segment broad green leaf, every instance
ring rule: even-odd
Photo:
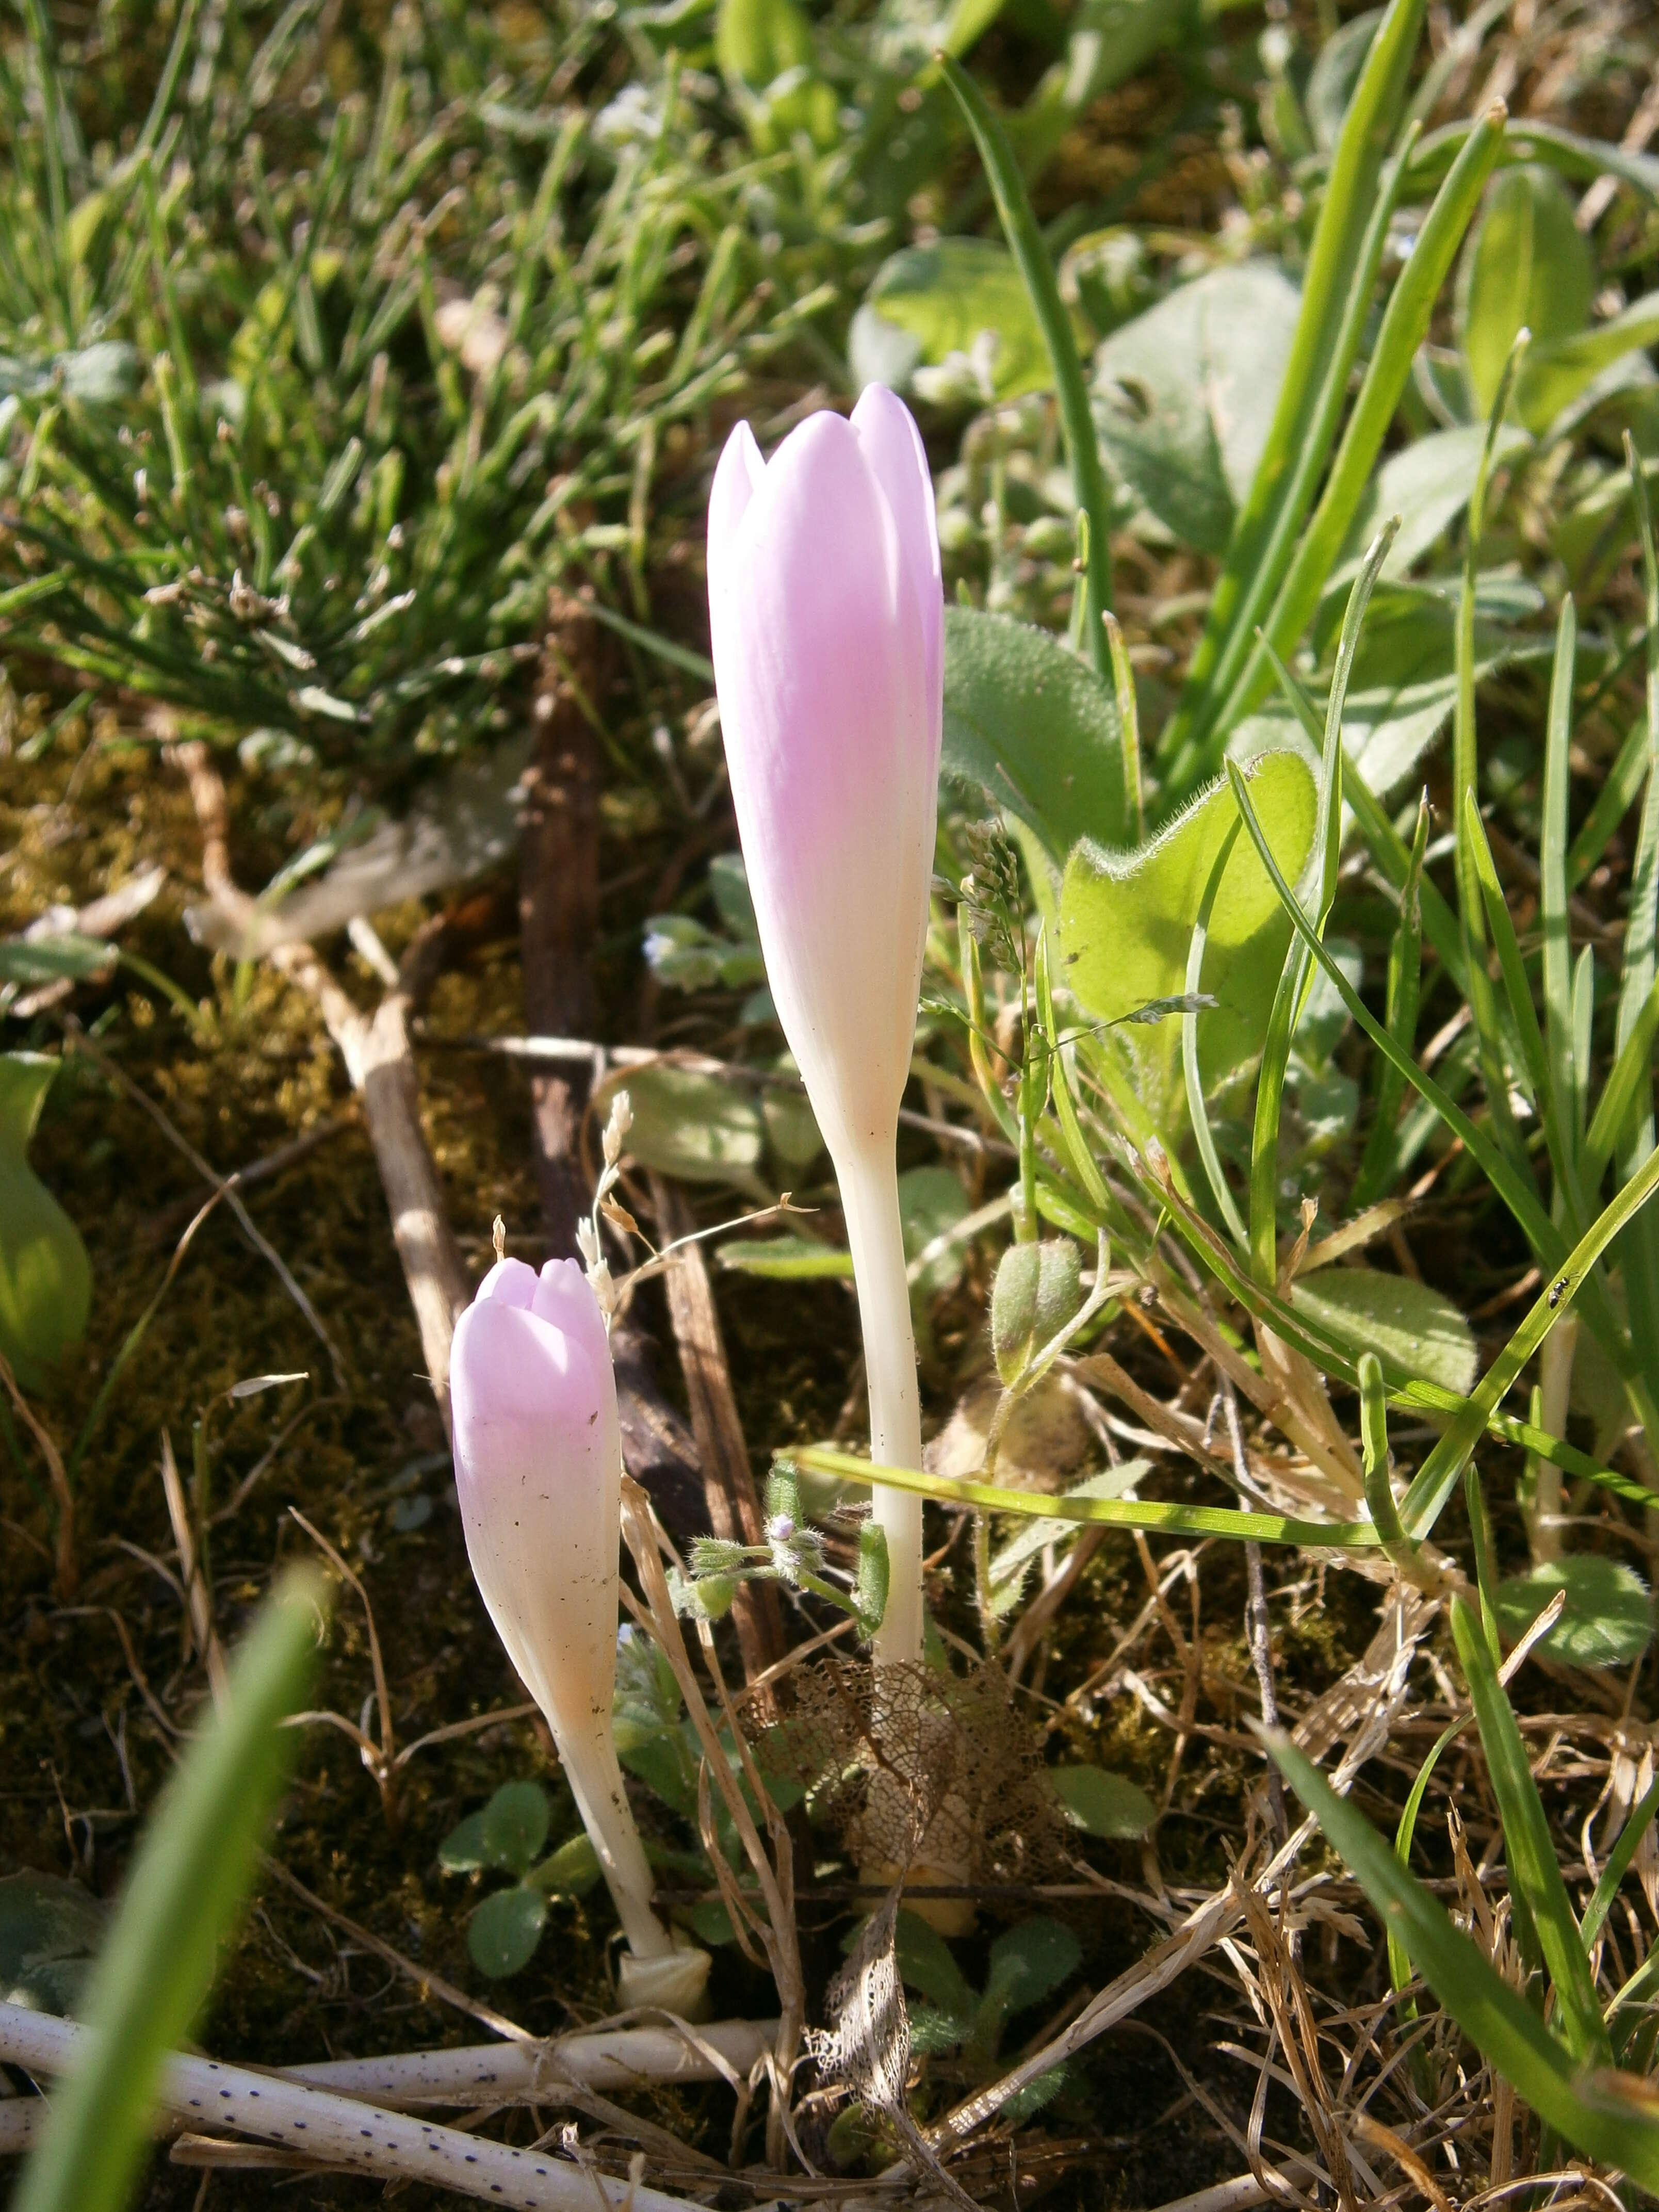
[[[536,1859],[546,1838],[551,1810],[545,1791],[535,1781],[526,1780],[501,1785],[483,1810],[480,1836],[483,1865],[522,1876]]]
[[[80,1884],[28,1869],[0,1879],[0,2001],[63,2014],[72,2008],[106,1924],[106,1907]]]
[[[1006,247],[989,239],[953,237],[901,250],[882,264],[853,321],[848,339],[850,367],[859,385],[878,380],[906,391],[918,368],[941,369],[957,355],[969,362],[988,350],[988,377],[996,397],[1005,398],[1051,387],[1052,376],[1044,342],[1017,266]]]
[[[586,1894],[602,1877],[602,1868],[594,1847],[586,1831],[580,1828],[525,1877],[529,1883],[545,1893],[577,1896]]]
[[[475,1872],[487,1865],[484,1844],[484,1814],[482,1808],[462,1820],[445,1838],[439,1846],[438,1859],[441,1868],[448,1872]]]
[[[468,1924],[468,1951],[477,1969],[490,1978],[501,1978],[515,1973],[529,1961],[537,1948],[548,1913],[547,1897],[539,1890],[520,1883],[485,1898],[471,1914]]]
[[[107,969],[118,957],[118,948],[106,941],[69,932],[53,936],[9,939],[0,942],[0,981],[29,988],[65,977],[79,980]]]
[[[1654,1633],[1653,1599],[1639,1575],[1626,1563],[1581,1553],[1537,1565],[1525,1574],[1503,1582],[1496,1593],[1497,1609],[1506,1636],[1517,1639],[1560,1589],[1568,1594],[1561,1618],[1543,1638],[1540,1648],[1551,1656],[1580,1667],[1623,1667],[1633,1663],[1647,1648]]]
[[[1367,549],[1389,518],[1398,515],[1401,525],[1379,573],[1382,582],[1400,580],[1438,541],[1467,506],[1473,489],[1486,433],[1484,422],[1430,433],[1389,456],[1370,482],[1356,515],[1340,565],[1326,585],[1326,596],[1347,583],[1358,569]],[[1512,422],[1499,431],[1493,461],[1504,462],[1531,446],[1528,434]],[[1373,624],[1382,617],[1385,602],[1379,599],[1371,618]],[[1357,662],[1363,665],[1365,647],[1363,642]],[[1361,672],[1356,665],[1356,689]]]
[[[1455,611],[1439,594],[1417,587],[1399,586],[1377,595],[1358,651],[1344,707],[1345,756],[1376,796],[1385,798],[1398,789],[1450,720],[1455,699]],[[1548,659],[1548,641],[1519,635],[1498,618],[1522,619],[1537,611],[1533,595],[1511,602],[1488,592],[1477,623],[1475,676],[1480,683],[1516,661]],[[1241,760],[1265,749],[1293,746],[1313,761],[1313,747],[1288,708],[1279,702],[1236,726],[1228,750]]]
[[[301,1705],[314,1661],[323,1585],[310,1572],[289,1571],[265,1603],[231,1664],[227,1698],[176,1767],[144,1831],[109,1935],[88,1978],[82,2014],[92,2033],[90,2055],[54,2093],[46,2133],[13,2199],[16,2212],[114,2212],[125,2203],[149,2141],[156,2093],[166,2057],[188,2033],[209,1993],[222,1943],[236,1923],[256,1870],[258,1850],[300,1737],[281,1723]]]
[[[941,1935],[918,1913],[902,1907],[896,1920],[896,1957],[902,1979],[954,2021],[961,2022],[969,2019],[975,2002],[974,1993]]]
[[[85,1332],[90,1307],[92,1280],[90,1263],[78,1230],[28,1164],[27,1146],[47,1092],[59,1068],[56,1058],[29,1053],[0,1054],[0,1350],[25,1389],[46,1386],[64,1354]]]
[[[1051,1768],[1048,1776],[1072,1822],[1088,1834],[1114,1839],[1136,1839],[1148,1833],[1158,1817],[1156,1803],[1144,1790],[1127,1778],[1095,1766],[1079,1765]]]
[[[949,1168],[935,1165],[907,1170],[897,1179],[902,1232],[907,1261],[915,1261],[931,1242],[962,1220],[969,1210],[969,1200],[958,1176]],[[964,1262],[963,1247],[953,1244],[931,1262],[913,1287],[916,1293],[928,1296],[949,1288],[959,1279]]]
[[[1647,2085],[1607,2069],[1581,2081],[1571,2058],[1519,1992],[1513,1989],[1361,1814],[1332,1790],[1328,1781],[1287,1737],[1268,1737],[1271,1753],[1394,1936],[1397,1936],[1446,2012],[1534,2111],[1577,2148],[1632,2174],[1650,2192],[1659,2189],[1659,2124],[1639,2100]]]
[[[942,774],[972,795],[981,790],[1036,830],[1058,866],[1081,836],[1114,846],[1131,835],[1116,702],[1085,661],[1073,654],[1052,634],[1007,617],[951,606],[945,609],[945,694]]]
[[[1474,1383],[1479,1362],[1473,1332],[1458,1307],[1446,1296],[1413,1279],[1368,1269],[1330,1267],[1297,1280],[1291,1292],[1293,1304],[1352,1346],[1356,1355],[1368,1350],[1376,1354],[1390,1382],[1396,1386],[1413,1378],[1431,1382],[1461,1397]]]
[[[1610,320],[1570,337],[1531,348],[1517,374],[1514,405],[1518,417],[1531,430],[1540,433],[1604,371],[1634,351],[1659,343],[1659,292],[1646,294]]]
[[[823,1151],[823,1139],[811,1103],[803,1089],[798,1088],[799,1069],[792,1056],[785,1053],[777,1063],[779,1070],[795,1079],[792,1085],[767,1085],[761,1093],[761,1109],[769,1147],[781,1168],[799,1171],[811,1167]]]
[[[1577,226],[1574,198],[1553,172],[1537,165],[1521,165],[1500,172],[1488,189],[1484,210],[1466,248],[1458,285],[1456,325],[1480,417],[1489,414],[1516,336],[1524,325],[1538,347],[1577,336],[1588,325],[1595,283],[1595,259],[1589,242]],[[1537,427],[1530,409],[1522,408],[1522,417]]]
[[[765,1145],[765,1124],[754,1095],[717,1076],[692,1073],[664,1060],[617,1074],[604,1089],[595,1108],[603,1115],[615,1091],[627,1090],[635,1118],[625,1144],[627,1152],[646,1167],[687,1182],[724,1182],[757,1196],[768,1196],[756,1172]]]
[[[1237,512],[1249,491],[1267,438],[1300,308],[1299,294],[1275,265],[1262,261],[1213,271],[1178,288],[1160,303],[1114,332],[1097,350],[1092,377],[1096,421],[1109,461],[1137,499],[1182,543],[1212,555],[1224,554]]]
[[[987,1995],[1007,2012],[1016,2012],[1052,1994],[1075,1972],[1082,1955],[1081,1945],[1072,1929],[1047,1916],[1036,1916],[1006,1930],[993,1942],[989,1952]]]
[[[1119,1022],[1139,1007],[1184,992],[1188,943],[1210,872],[1238,811],[1229,786],[1210,786],[1176,819],[1135,852],[1110,851],[1089,841],[1079,845],[1065,872],[1060,896],[1058,975],[1087,1014],[1103,1023]],[[1206,1083],[1240,1066],[1261,1048],[1288,937],[1270,879],[1246,838],[1239,837],[1226,867],[1212,912],[1202,986],[1221,1002],[1199,1018],[1200,1063]],[[1245,769],[1257,815],[1283,873],[1293,881],[1301,872],[1311,847],[1316,813],[1316,777],[1297,753],[1286,750],[1260,754]],[[1160,1121],[1170,1113],[1179,1066],[1180,1024],[1129,1024],[1117,1031],[1135,1063],[1148,1111]]]

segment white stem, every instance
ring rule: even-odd
[[[585,1731],[562,1726],[556,1730],[562,1767],[617,1910],[629,1949],[638,1957],[649,1959],[672,1957],[675,1948],[672,1936],[652,1909],[653,1879],[626,1795],[609,1727],[591,1726]]]
[[[854,1270],[869,1390],[872,1458],[878,1463],[916,1469],[922,1464],[919,1395],[908,1285],[898,1203],[896,1157],[891,1141],[848,1152],[835,1162]],[[919,1662],[922,1645],[922,1498],[877,1483],[872,1494],[873,1517],[886,1536],[890,1581],[885,1616],[873,1644],[877,1665]]]

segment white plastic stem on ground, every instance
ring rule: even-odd
[[[878,1463],[915,1469],[921,1466],[920,1405],[908,1285],[899,1210],[895,1152],[892,1139],[838,1157],[836,1165],[853,1261],[867,1371],[872,1459]],[[885,1616],[873,1643],[877,1665],[915,1662],[921,1658],[922,1638],[922,1498],[877,1483],[873,1487],[873,1516],[886,1537],[890,1577]]]
[[[414,2179],[526,2212],[598,2212],[601,2204],[641,2212],[690,2212],[685,2200],[611,2177],[546,2152],[526,2152],[276,2075],[176,2054],[166,2062],[159,2095],[161,2110],[186,2127],[215,2129],[278,2145],[325,2164],[376,2176]],[[0,2004],[0,2060],[40,2075],[70,2072],[88,2049],[89,2031],[72,2022],[9,2002]]]

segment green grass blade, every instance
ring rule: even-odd
[[[1583,1179],[1585,1192],[1595,1193],[1615,1151],[1626,1148],[1634,1135],[1639,1110],[1650,1096],[1650,1058],[1656,1034],[1659,1034],[1659,981],[1656,981],[1643,1002],[1608,1074],[1589,1128],[1583,1149]]]
[[[1395,891],[1402,891],[1411,875],[1411,853],[1364,779],[1363,769],[1344,752],[1343,796],[1381,872]],[[1422,929],[1460,993],[1464,989],[1465,964],[1462,938],[1455,914],[1431,881],[1419,876],[1419,897]],[[1304,690],[1265,638],[1261,647],[1277,682],[1314,745],[1322,746],[1322,732],[1316,708]]]
[[[781,1454],[779,1462],[866,1486],[874,1481],[943,1503],[1022,1516],[1176,1534],[1200,1534],[1331,1550],[1375,1549],[1380,1544],[1377,1532],[1369,1521],[1351,1523],[1320,1522],[1267,1513],[1123,1500],[1038,1494],[871,1462],[828,1447],[812,1446]]]
[[[934,58],[963,112],[981,156],[1011,251],[1018,267],[1050,357],[1061,422],[1079,505],[1088,517],[1088,629],[1091,661],[1105,682],[1112,679],[1111,656],[1103,620],[1112,604],[1109,536],[1112,502],[1099,452],[1084,373],[1067,311],[1060,299],[1054,271],[1008,139],[973,79],[950,57],[939,52]]]
[[[1390,1480],[1384,1379],[1381,1364],[1373,1352],[1365,1352],[1358,1361],[1364,1494],[1368,1510],[1390,1559],[1407,1573],[1413,1567],[1415,1550],[1401,1526]]]
[[[1587,1956],[1590,1953],[1644,1836],[1659,1809],[1659,1779],[1655,1780],[1631,1811],[1600,1876],[1581,1925],[1581,1936]]]
[[[1422,0],[1393,0],[1371,43],[1335,145],[1303,283],[1303,301],[1275,412],[1249,490],[1238,514],[1178,708],[1163,743],[1173,788],[1181,789],[1198,775],[1216,707],[1224,699],[1257,623],[1279,581],[1334,442],[1406,162],[1403,155],[1384,172],[1385,157],[1399,123],[1425,12]]]
[[[1509,1162],[1448,1095],[1402,1053],[1363,1001],[1309,925],[1292,891],[1284,879],[1255,814],[1247,787],[1236,763],[1230,760],[1224,764],[1243,818],[1294,927],[1304,939],[1340,994],[1351,1017],[1462,1140],[1537,1249],[1548,1249],[1560,1243],[1535,1195],[1518,1179]]]
[[[314,1656],[322,1584],[310,1573],[295,1571],[280,1583],[232,1664],[226,1705],[185,1755],[149,1823],[115,1922],[91,1974],[84,2008],[93,2042],[91,2055],[54,2096],[45,2137],[28,2163],[15,2202],[15,2212],[112,2212],[123,2203],[148,2143],[155,2092],[165,2057],[188,2032],[209,1992],[221,1941],[234,1923],[252,1878],[258,1848],[298,1740],[279,1723],[302,1704]]]
[[[1601,1213],[1559,1267],[1413,1479],[1401,1510],[1407,1530],[1421,1537],[1431,1528],[1490,1417],[1556,1322],[1570,1309],[1577,1291],[1596,1260],[1659,1187],[1659,1152],[1656,1152]]]
[[[1577,890],[1596,866],[1613,836],[1635,801],[1648,775],[1652,740],[1645,719],[1634,721],[1569,848],[1567,858],[1568,888]]]
[[[1415,1778],[1396,1828],[1395,1852],[1402,1868],[1408,1868],[1415,1828],[1428,1784],[1443,1753],[1469,1723],[1471,1716],[1465,1715],[1449,1723],[1439,1735]],[[1391,1984],[1397,1992],[1404,1990],[1413,1977],[1410,1959],[1404,1942],[1391,1922],[1388,1932]],[[1407,2018],[1417,2017],[1414,2000],[1405,2011]]]
[[[1525,1897],[1553,1994],[1556,2021],[1574,2058],[1581,2063],[1611,2064],[1613,2053],[1577,1924],[1560,1872],[1547,1820],[1512,1708],[1500,1683],[1483,1630],[1466,1601],[1455,1595],[1450,1604],[1453,1634],[1470,1692],[1503,1826],[1504,1850],[1512,1887]]]
[[[1274,1733],[1267,1741],[1281,1770],[1362,1887],[1388,1929],[1396,1935],[1449,2015],[1550,2127],[1577,2148],[1629,2173],[1650,2191],[1659,2189],[1659,2123],[1619,2094],[1619,2075],[1581,2081],[1567,2052],[1468,1937],[1457,1929],[1437,1899],[1407,1869],[1363,1814],[1334,1791],[1323,1776],[1288,1738]]]
[[[1203,1091],[1198,1052],[1198,1012],[1191,1002],[1182,1015],[1182,1053],[1188,1112],[1206,1174],[1224,1222],[1240,1249],[1249,1249],[1249,1234],[1216,1152]],[[1200,994],[1204,958],[1214,902],[1243,825],[1236,822],[1230,828],[1218,852],[1201,898],[1190,940],[1184,989],[1190,1002]]]
[[[1459,918],[1466,945],[1466,988],[1475,1030],[1488,1109],[1497,1136],[1519,1176],[1534,1181],[1524,1141],[1516,1127],[1510,1099],[1510,1063],[1492,978],[1487,974],[1483,896],[1470,836],[1471,807],[1478,821],[1479,784],[1475,689],[1475,607],[1488,486],[1497,442],[1520,362],[1530,341],[1523,329],[1510,348],[1489,415],[1468,507],[1455,641],[1455,690],[1452,763],[1453,823]],[[1541,1091],[1536,1101],[1540,1111],[1547,1109]]]
[[[1259,1282],[1270,1285],[1277,1279],[1278,1148],[1283,1095],[1294,1033],[1311,972],[1306,949],[1293,937],[1289,945],[1273,1000],[1259,1067],[1251,1149],[1249,1233],[1252,1270]],[[1376,538],[1348,597],[1331,684],[1322,741],[1320,812],[1314,841],[1321,865],[1315,931],[1321,938],[1334,896],[1340,854],[1343,767],[1341,724],[1348,683],[1371,592],[1399,524],[1392,520]]]
[[[1430,819],[1426,792],[1420,798],[1406,879],[1401,889],[1400,915],[1390,947],[1385,1001],[1385,1024],[1403,1057],[1413,1058],[1421,990],[1421,878]],[[1355,1212],[1361,1212],[1382,1196],[1395,1181],[1397,1124],[1407,1087],[1404,1077],[1394,1060],[1378,1056],[1372,1122],[1350,1200]],[[1345,796],[1349,793],[1354,778],[1345,778]]]
[[[1559,1186],[1568,1191],[1575,1182],[1570,1127],[1571,1115],[1571,1060],[1562,1072],[1568,1087],[1559,1093],[1534,1004],[1521,951],[1474,794],[1464,793],[1462,828],[1483,906],[1486,927],[1496,949],[1513,1024],[1520,1043],[1522,1065],[1517,1072],[1542,1120]]]
[[[1659,738],[1652,734],[1659,732],[1659,562],[1645,473],[1627,433],[1626,442],[1643,555],[1647,637],[1647,720],[1655,752],[1651,754],[1628,906],[1615,1029],[1615,1064],[1637,1030],[1659,966],[1655,939],[1659,931]],[[1644,1221],[1622,1241],[1619,1255],[1633,1347],[1646,1373],[1659,1374],[1659,1226]],[[1615,1157],[1619,1173],[1628,1176],[1650,1153],[1655,1142],[1655,1120],[1650,1106],[1637,1115]]]
[[[1576,665],[1577,617],[1571,594],[1564,598],[1559,617],[1547,726],[1540,848],[1540,912],[1543,937],[1544,1036],[1550,1075],[1549,1112],[1563,1120],[1570,1115],[1572,1094],[1572,1024],[1567,837],[1572,701]]]
[[[1291,651],[1315,611],[1358,512],[1370,472],[1411,372],[1412,362],[1425,335],[1437,299],[1502,147],[1505,111],[1495,103],[1472,131],[1432,204],[1388,303],[1366,373],[1323,491],[1263,628],[1267,640],[1282,657]],[[1265,695],[1272,682],[1271,670],[1260,649],[1251,655],[1213,724],[1224,734]]]

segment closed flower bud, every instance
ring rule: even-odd
[[[943,603],[933,492],[925,453],[909,413],[890,391],[871,386],[848,420],[828,410],[808,417],[766,464],[746,423],[729,438],[714,478],[708,526],[711,632],[724,739],[740,835],[772,998],[836,1170],[853,1255],[869,1373],[872,1455],[879,1463],[920,1466],[919,1403],[894,1164],[896,1120],[912,1054],[935,840],[942,714]],[[877,1658],[915,1660],[921,1648],[921,1500],[878,1486],[874,1510],[887,1535],[894,1574]]]
[[[706,1954],[681,1953],[650,1905],[653,1880],[625,1794],[611,1731],[618,1604],[621,1453],[616,1386],[605,1324],[594,1292],[575,1261],[552,1260],[540,1273],[509,1258],[493,1267],[455,1330],[452,1370],[455,1468],[468,1554],[483,1601],[514,1664],[549,1722],[567,1778],[613,1896],[633,1959],[623,1961],[624,2002],[663,2002],[681,2011],[697,1998],[708,1966]],[[665,1980],[669,1996],[641,1994],[641,1972],[653,1990]]]

